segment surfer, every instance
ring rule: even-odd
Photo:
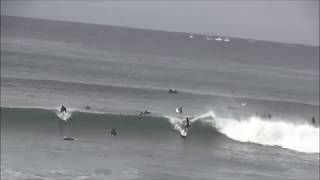
[[[65,106],[63,104],[60,110],[60,112],[67,112],[67,110]]]
[[[188,117],[186,119],[186,126],[184,127],[188,128],[190,125],[190,121]]]
[[[63,139],[63,140],[72,141],[76,140],[76,139],[72,137],[67,137],[66,135]]]
[[[177,90],[173,89],[169,89],[168,93],[171,93],[176,94],[177,92]]]
[[[176,108],[176,112],[180,114],[184,113],[183,112],[182,107],[178,107],[180,108]]]
[[[110,130],[110,135],[112,136],[116,136],[117,134],[116,130],[114,129],[116,128],[112,128],[111,132]]]
[[[144,115],[151,114],[151,112],[147,110],[140,112],[140,115]]]
[[[240,105],[242,106],[246,106],[248,104],[245,102],[241,102]]]
[[[267,115],[268,119],[271,119],[272,117],[270,113],[268,111]]]
[[[311,121],[313,122],[311,123],[315,125],[316,124],[315,121],[315,117],[313,116]]]
[[[86,108],[85,109],[89,110],[90,109],[92,108],[88,105],[84,107]]]

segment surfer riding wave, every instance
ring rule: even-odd
[[[231,118],[225,118],[217,116],[212,111],[189,119],[189,126],[188,126],[188,122],[185,118],[170,116],[166,116],[174,129],[178,131],[182,137],[193,132],[186,128],[190,127],[190,123],[201,122],[195,124],[212,127],[212,130],[224,135],[227,137],[236,141],[247,143],[248,142],[265,145],[273,146],[277,146],[302,152],[315,153],[319,152],[319,127],[309,124],[295,124],[273,117],[273,121],[269,121],[254,115],[244,120],[238,120]]]
[[[56,113],[56,114],[59,118],[60,119],[64,121],[68,121],[68,119],[72,116],[72,112],[68,111],[66,107],[63,105],[62,105],[59,112],[58,110]]]

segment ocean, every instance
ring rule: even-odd
[[[182,179],[319,179],[319,47],[242,39],[230,37],[230,42],[217,41],[204,35],[182,33],[47,20],[1,16],[1,179],[159,179]],[[67,118],[62,118],[59,110],[62,105],[66,106],[69,114]],[[192,124],[186,131],[184,123],[187,116]],[[111,128],[116,128],[117,136],[109,136]],[[178,107],[183,107],[183,114],[175,113]],[[65,136],[75,138],[73,141],[62,140]],[[168,93],[168,89],[176,89],[178,93]],[[139,114],[146,110],[151,113],[146,115]],[[315,124],[310,120],[315,117]]]

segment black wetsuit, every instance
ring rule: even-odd
[[[62,106],[60,112],[66,112],[67,110],[65,106]]]
[[[116,130],[113,128],[110,133],[111,136],[116,136],[117,134]]]
[[[268,119],[272,119],[270,118],[272,117],[270,113],[267,114]]]
[[[312,117],[312,123],[315,124],[315,117]]]
[[[146,110],[142,112],[140,112],[140,115],[145,115],[150,114],[152,113]]]
[[[70,141],[74,141],[75,139],[76,138],[69,137],[65,137],[62,139]]]
[[[190,121],[189,118],[186,118],[186,127],[187,129],[190,125]]]

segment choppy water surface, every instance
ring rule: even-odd
[[[230,42],[207,40],[206,36],[196,35],[191,39],[188,34],[143,30],[55,21],[44,21],[11,17],[2,17],[1,54],[1,177],[5,179],[214,179],[319,179],[319,173],[319,52],[318,47],[285,44],[230,38]],[[55,112],[61,105],[65,105],[72,116],[62,121]],[[191,126],[188,130],[186,139],[180,136],[184,128],[184,117],[190,117]],[[112,127],[118,129],[118,137],[108,137],[108,132]],[[146,110],[151,111],[151,116],[140,116],[139,112]],[[75,137],[77,141],[63,141],[63,136]],[[168,88],[178,89],[178,94],[168,94]],[[184,112],[179,115],[174,110],[181,106]],[[311,116],[315,117],[316,123],[312,125]]]

